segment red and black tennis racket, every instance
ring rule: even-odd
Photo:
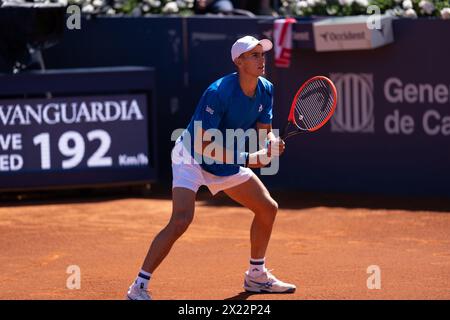
[[[304,83],[297,92],[292,103],[287,123],[281,135],[281,139],[284,140],[300,133],[312,132],[317,130],[326,124],[333,114],[335,110],[337,102],[337,91],[332,81],[326,77],[322,76],[315,76]]]

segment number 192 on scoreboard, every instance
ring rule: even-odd
[[[98,148],[87,160],[87,167],[109,167],[113,165],[113,161],[110,156],[106,156],[111,146],[111,136],[104,130],[94,130],[87,133],[86,137],[83,137],[78,131],[67,131],[60,136],[57,142],[58,150],[63,156],[67,157],[67,159],[63,160],[61,165],[63,169],[69,169],[77,167],[86,156],[86,144],[95,140],[99,140],[100,144]],[[50,141],[50,134],[46,132],[37,135],[33,139],[34,145],[40,148],[41,169],[51,169],[52,167]]]
[[[80,165],[83,160],[87,157],[86,164],[88,168],[109,167],[114,166],[113,157],[108,155],[111,147],[111,135],[105,130],[98,129],[90,131],[84,136],[80,133],[76,131],[66,131],[53,143],[57,143],[57,149],[60,154],[65,157],[58,166],[64,169],[70,169],[75,168]],[[45,132],[37,135],[33,138],[33,144],[40,149],[40,159],[41,169],[46,170],[52,169],[51,140],[49,132]],[[142,151],[139,154],[130,156],[125,154],[118,155],[116,164],[120,166],[125,166],[148,165],[148,158]],[[87,154],[87,144],[97,141],[98,146],[92,154]]]

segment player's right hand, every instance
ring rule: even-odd
[[[278,139],[271,140],[270,139],[267,147],[268,151],[267,153],[268,157],[277,156],[279,156],[284,152],[285,148],[285,142],[280,138],[276,138]]]

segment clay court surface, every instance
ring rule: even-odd
[[[281,279],[295,283],[298,288],[297,293],[285,295],[249,295],[242,292],[243,274],[247,267],[249,251],[249,231],[252,215],[249,211],[227,200],[223,194],[213,198],[206,192],[199,194],[195,219],[187,232],[175,245],[171,253],[155,273],[151,283],[151,290],[155,299],[377,299],[450,299],[450,212],[448,204],[438,204],[439,200],[427,201],[370,197],[355,202],[356,196],[327,197],[303,193],[278,196],[280,207],[267,256],[268,267]],[[54,201],[5,202],[0,208],[0,299],[123,299],[127,288],[138,272],[151,240],[168,221],[171,209],[170,195],[153,197],[91,197]],[[67,267],[75,264],[81,268],[81,289],[67,290]],[[381,290],[367,289],[367,267],[375,264],[381,269]]]

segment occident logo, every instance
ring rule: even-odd
[[[331,80],[335,83],[338,96],[338,100],[336,109],[331,121],[331,129],[334,132],[369,133],[374,133],[374,97],[373,93],[374,89],[372,74],[358,74],[350,73],[346,74],[340,73],[330,74]]]
[[[365,33],[364,31],[358,32],[347,31],[345,32],[340,33],[330,32],[325,32],[319,35],[326,41],[343,41],[360,40],[364,40],[365,38]]]

